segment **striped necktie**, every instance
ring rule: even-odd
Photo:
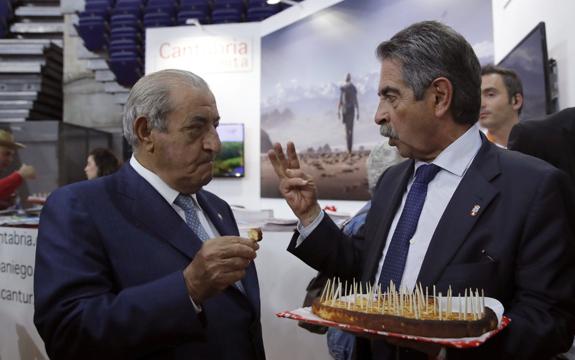
[[[186,222],[187,224],[198,237],[201,241],[205,241],[210,238],[208,234],[200,222],[197,212],[200,210],[194,199],[191,196],[183,194],[179,194],[173,203],[179,206],[183,210],[184,210]]]

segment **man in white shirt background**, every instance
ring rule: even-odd
[[[519,118],[523,105],[523,89],[521,80],[513,70],[491,65],[486,65],[481,70],[481,108],[479,120],[481,127],[485,129],[487,138],[497,145],[506,148],[511,130],[515,124],[519,123]]]

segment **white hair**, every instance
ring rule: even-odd
[[[172,109],[172,105],[170,101],[170,87],[176,84],[181,84],[204,90],[209,90],[207,83],[199,76],[188,71],[172,69],[159,71],[142,77],[132,88],[125,106],[122,120],[123,124],[123,134],[129,144],[134,147],[138,146],[139,142],[134,130],[134,123],[137,118],[142,117],[146,117],[148,121],[148,125],[150,129],[156,129],[163,132],[167,130],[166,116]]]

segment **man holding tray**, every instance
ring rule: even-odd
[[[377,53],[381,63],[379,102],[375,120],[381,131],[407,160],[388,169],[380,178],[365,225],[359,235],[363,241],[348,237],[325,215],[318,204],[314,181],[300,169],[294,145],[287,143],[287,156],[279,143],[268,154],[280,181],[280,190],[300,222],[288,250],[317,270],[347,279],[355,278],[365,282],[387,284],[391,281],[412,290],[418,282],[424,287],[434,285],[445,295],[450,285],[454,294],[463,293],[465,288],[483,289],[486,296],[499,299],[512,323],[507,328],[481,346],[473,349],[443,349],[434,344],[402,342],[390,347],[388,341],[358,338],[355,352],[358,359],[424,359],[436,357],[454,359],[548,359],[568,349],[572,343],[575,320],[575,241],[567,214],[572,207],[566,176],[558,170],[535,158],[497,148],[482,135],[477,126],[481,101],[480,64],[469,43],[452,29],[438,22],[427,21],[412,25],[378,46]]]

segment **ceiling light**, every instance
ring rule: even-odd
[[[300,3],[292,0],[266,0],[267,4],[272,5],[274,5],[280,3],[280,2],[283,3],[290,5],[297,5]]]

